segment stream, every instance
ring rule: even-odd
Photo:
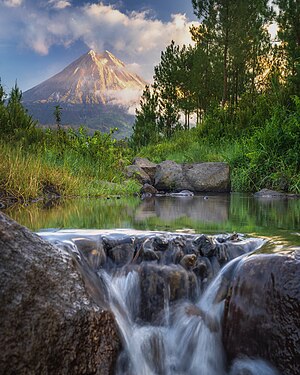
[[[142,201],[138,198],[88,199],[42,202],[26,207],[17,207],[7,210],[8,215],[72,255],[95,301],[102,307],[112,311],[116,319],[123,346],[117,362],[115,375],[278,375],[277,370],[259,358],[237,358],[229,367],[222,345],[222,319],[229,281],[237,267],[252,253],[291,253],[300,248],[300,200],[255,199],[252,195],[236,194],[214,195],[177,198],[169,197],[152,198]]]

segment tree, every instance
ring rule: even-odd
[[[14,135],[17,131],[22,130],[29,130],[35,127],[38,121],[33,120],[32,116],[29,115],[27,111],[22,104],[22,91],[18,88],[17,83],[13,87],[9,96],[8,102],[6,107],[7,117],[7,122],[5,128],[7,133]]]
[[[136,110],[136,117],[135,122],[133,128],[133,134],[131,138],[131,142],[134,148],[138,149],[149,144],[149,143],[157,141],[159,137],[158,116],[158,96],[155,85],[152,89],[147,85],[144,90],[140,102],[140,108]]]
[[[275,4],[279,6],[279,13],[276,19],[279,26],[278,36],[282,43],[282,47],[286,57],[286,68],[288,72],[291,94],[299,95],[300,89],[300,2],[297,0],[275,0]]]
[[[57,127],[58,131],[60,131],[61,127],[61,119],[62,111],[62,107],[59,106],[61,105],[56,105],[53,114],[55,118],[55,120]]]

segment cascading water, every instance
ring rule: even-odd
[[[58,236],[46,234],[44,235],[61,247],[68,247],[76,257],[85,277],[92,286],[93,293],[105,295],[98,297],[114,314],[123,342],[123,350],[119,357],[116,368],[116,375],[274,375],[278,372],[260,359],[239,359],[234,362],[230,370],[227,369],[226,359],[222,344],[222,320],[224,308],[224,301],[227,294],[228,281],[235,269],[247,254],[240,255],[227,263],[218,273],[213,275],[213,279],[207,287],[207,274],[202,275],[202,279],[195,276],[187,265],[195,260],[191,257],[191,250],[185,251],[187,254],[186,263],[170,263],[166,245],[160,242],[159,250],[164,249],[163,262],[155,258],[148,247],[144,246],[144,254],[139,263],[134,262],[141,250],[133,238],[132,243],[138,251],[133,253],[131,262],[123,262],[125,254],[121,253],[123,266],[111,266],[112,262],[107,262],[106,256],[110,253],[112,246],[106,246],[105,261],[86,262],[86,256],[79,247],[74,234]],[[256,242],[246,241],[242,244],[248,253],[260,247],[263,242],[258,240]],[[156,311],[149,313],[147,299],[155,302],[159,307]],[[223,254],[227,247],[219,246],[216,252],[221,260],[229,254]],[[114,249],[118,248],[118,258],[122,248],[119,242],[114,242]],[[186,289],[181,298],[174,298],[179,296],[182,287]],[[161,301],[154,293],[160,293]],[[94,270],[87,269],[92,263]],[[146,255],[150,260],[150,265],[145,259]],[[192,284],[193,294],[188,290]],[[103,241],[101,240],[101,252],[103,249]],[[186,248],[191,249],[190,243]],[[127,240],[122,243],[129,244]],[[201,262],[199,268],[201,272]]]

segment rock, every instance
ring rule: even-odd
[[[176,163],[173,161],[167,160],[157,165],[155,176],[155,181],[154,186],[159,190],[171,191],[174,190],[193,190],[192,186],[188,184],[188,182],[185,177],[182,170],[182,165]]]
[[[184,164],[180,165],[172,161],[167,160],[157,165],[155,177],[155,182],[154,186],[159,190],[172,191],[188,190],[198,192],[230,192],[230,173],[228,163],[206,163]]]
[[[207,162],[205,163],[199,163],[193,164],[183,165],[183,172],[189,184],[193,187],[192,191],[203,192],[230,192],[230,172],[228,163],[216,162]]]
[[[142,184],[147,184],[145,183],[151,184],[151,179],[149,176],[143,169],[136,165],[130,165],[126,167],[126,174],[128,178],[134,178],[139,182]]]
[[[158,192],[158,190],[156,188],[151,185],[147,183],[145,184],[144,184],[141,190],[142,195],[143,194],[146,194],[151,196],[157,194]]]
[[[152,183],[153,181],[154,183],[154,178],[156,171],[157,164],[154,163],[150,161],[146,158],[136,157],[133,162],[133,165],[135,165],[142,169],[150,178]]]
[[[300,350],[300,261],[292,257],[276,255],[256,255],[248,258],[240,263],[236,271],[231,287],[231,296],[227,296],[224,319],[223,342],[230,361],[238,357],[262,358],[273,364],[283,375],[299,375]]]
[[[168,194],[171,196],[178,197],[190,197],[194,196],[194,193],[188,190],[183,190],[179,192],[172,193]]]
[[[93,374],[106,375],[114,373],[114,367],[120,346],[120,342],[113,315],[99,307],[88,294],[88,285],[83,280],[74,264],[73,258],[66,252],[57,248],[8,218],[0,212],[0,286],[1,294],[0,315],[1,319],[0,330],[1,341],[0,360],[1,374]]]
[[[166,298],[170,300],[170,304],[177,302],[181,299],[185,299],[189,298],[195,300],[197,292],[197,282],[195,273],[186,271],[182,266],[160,266],[153,264],[145,264],[140,270],[140,286],[141,290],[140,313],[140,317],[143,321],[160,324],[162,318],[161,314],[165,306]]]
[[[298,198],[300,198],[300,195],[298,194],[292,194],[284,193],[268,189],[263,189],[258,192],[254,193],[254,197],[257,198],[277,199]]]

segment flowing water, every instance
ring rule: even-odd
[[[84,278],[88,281],[91,293],[99,305],[109,309],[114,313],[123,343],[123,350],[118,358],[116,375],[278,375],[277,371],[260,359],[238,358],[229,369],[221,342],[221,331],[227,280],[234,268],[253,251],[266,253],[275,252],[289,253],[300,248],[300,200],[259,200],[248,194],[230,194],[179,198],[165,197],[153,198],[143,201],[138,198],[120,199],[88,199],[47,202],[20,208],[16,207],[5,212],[14,219],[33,230],[40,231],[40,235],[72,253]],[[177,258],[180,253],[180,237],[171,238],[172,249],[167,251],[163,241],[157,244],[160,260],[156,259],[151,247],[154,242],[153,238],[144,240],[143,236],[152,236],[150,231],[162,231],[175,232],[177,237],[184,233],[191,237],[193,233],[222,234],[238,232],[248,235],[232,248],[234,256],[228,257],[226,245],[219,239],[217,262],[211,257],[211,264],[199,263],[200,276],[181,266]],[[104,252],[99,236],[114,243],[114,248],[108,246]],[[131,252],[131,246],[137,249],[139,244],[133,236],[140,236],[142,253]],[[243,256],[239,250],[240,244],[245,249]],[[83,249],[90,246],[89,252]],[[187,241],[193,241],[187,236]]]
[[[267,241],[255,238],[241,238],[237,242],[217,237],[211,238],[212,243],[217,244],[219,257],[222,250],[243,248],[244,254],[235,258],[222,267],[220,271],[216,270],[210,283],[203,284],[200,278],[195,277],[194,292],[190,297],[171,299],[177,284],[180,289],[189,288],[187,283],[178,283],[179,278],[183,276],[190,280],[192,272],[179,264],[173,263],[167,255],[159,260],[135,262],[136,258],[133,253],[131,262],[112,263],[106,259],[103,263],[98,256],[95,262],[95,247],[99,253],[106,245],[106,254],[111,250],[112,246],[119,251],[122,246],[142,244],[144,250],[149,247],[149,241],[154,242],[162,233],[150,237],[154,234],[134,231],[62,230],[54,232],[39,232],[41,236],[74,255],[83,276],[92,287],[95,300],[100,301],[105,296],[101,303],[111,310],[115,317],[123,343],[123,349],[117,361],[116,375],[278,375],[277,371],[261,359],[239,359],[228,369],[222,343],[222,322],[227,283],[228,279],[243,259],[264,246]],[[163,302],[156,311],[155,320],[149,312],[143,315],[143,296],[150,299],[154,297],[152,287],[157,281],[160,276],[159,286],[162,291]],[[174,252],[175,244],[181,241],[182,248],[191,249],[192,244],[200,237],[171,234],[164,234],[173,247],[169,250]],[[94,249],[87,254],[86,249],[87,241],[94,241]],[[165,246],[164,253],[168,253],[168,248],[162,240],[158,245]],[[151,287],[144,288],[146,278],[150,280]],[[229,245],[224,248],[224,242]]]

